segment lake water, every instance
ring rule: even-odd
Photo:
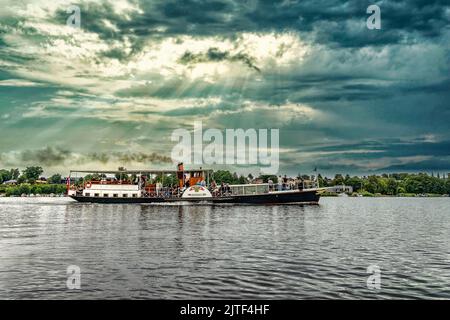
[[[450,198],[322,198],[319,206],[198,206],[103,205],[77,204],[66,198],[0,198],[0,299],[114,299],[125,298],[148,299],[267,299],[356,298],[371,299],[410,298],[450,298]],[[67,267],[71,265],[79,266],[81,272],[80,289],[67,289]],[[367,268],[372,265],[380,269],[380,289],[367,288]]]

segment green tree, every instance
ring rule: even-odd
[[[129,178],[128,174],[124,173],[126,172],[126,168],[122,167],[119,167],[118,170],[119,171],[121,172],[115,174],[116,179],[119,180],[129,180]]]
[[[56,174],[52,175],[52,176],[48,178],[48,183],[55,184],[60,184],[61,182],[62,177],[61,174]]]
[[[0,172],[0,183],[2,183],[6,181],[11,180],[11,176],[10,171],[3,169],[1,169]]]
[[[238,180],[237,183],[240,184],[247,184],[247,179],[242,175],[240,175]]]
[[[86,181],[98,181],[102,179],[102,175],[95,173],[93,174],[88,174],[82,178]]]
[[[396,195],[398,191],[398,185],[397,181],[393,178],[389,178],[387,181],[386,192],[386,194],[391,195]]]
[[[380,178],[381,177],[377,177],[377,193],[384,194],[388,194],[388,178],[384,177]]]
[[[7,188],[5,194],[6,192],[6,196],[19,196],[20,194],[19,187],[15,186],[16,187],[12,186]]]
[[[20,173],[19,169],[12,169],[8,170],[4,169],[1,169],[0,172],[0,183],[2,183],[9,180],[17,180],[20,175]]]
[[[370,176],[364,180],[363,186],[365,190],[371,193],[377,193],[378,191],[378,178],[374,175]]]
[[[170,174],[168,177],[168,183],[171,185],[175,186],[179,185],[179,180],[177,176],[177,174],[173,173],[175,174]]]
[[[271,180],[275,183],[277,183],[278,179],[279,178],[275,175],[261,175],[260,174],[259,179],[262,179],[264,183],[268,183],[269,180]]]
[[[14,169],[10,169],[10,176],[12,180],[17,180],[19,178],[20,174],[20,172],[18,168],[12,168]]]
[[[31,189],[31,193],[36,194],[43,194],[42,190],[42,186],[38,184],[34,184],[36,185],[32,185]]]
[[[334,178],[332,183],[333,183],[334,186],[339,185],[343,185],[344,183],[344,176],[343,178],[342,174],[336,174]]]
[[[20,184],[22,185],[18,186],[19,192],[19,194],[27,194],[27,195],[31,193],[31,188],[29,184]]]
[[[352,186],[353,190],[356,192],[360,190],[361,190],[362,186],[362,179],[356,176],[346,179],[345,185]]]
[[[344,184],[346,185],[350,185],[348,183],[351,178],[349,174],[346,174],[345,178],[344,179]]]
[[[450,179],[447,179],[445,182],[445,193],[450,195]]]
[[[397,194],[402,194],[406,193],[406,191],[404,187],[403,186],[399,186],[397,190]]]
[[[24,175],[21,175],[17,180],[17,181],[19,184],[24,183],[25,183],[27,179],[26,178]]]
[[[23,174],[27,180],[33,182],[36,180],[38,180],[43,171],[42,167],[38,166],[30,166],[32,167],[27,167],[23,172]]]
[[[231,184],[233,180],[233,176],[229,171],[225,170],[219,170],[215,172],[213,176],[216,183],[221,184],[222,182],[225,183],[229,183]]]

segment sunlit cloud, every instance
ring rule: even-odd
[[[125,149],[131,154],[148,154],[170,150],[170,132],[177,128],[192,129],[193,121],[202,121],[208,128],[280,128],[281,169],[292,172],[321,165],[333,171],[340,167],[356,172],[381,168],[427,165],[435,161],[440,168],[447,155],[435,148],[420,150],[423,143],[437,146],[449,141],[448,116],[450,53],[449,6],[436,1],[428,5],[427,13],[422,12],[418,3],[399,2],[383,4],[383,31],[378,33],[367,30],[364,21],[366,8],[357,0],[338,1],[326,0],[319,11],[315,1],[296,1],[270,2],[222,0],[214,4],[207,1],[186,2],[123,0],[77,1],[81,11],[81,29],[66,26],[70,1],[26,0],[0,0],[0,97],[2,142],[0,148],[3,163],[23,165],[29,162],[18,156],[10,156],[34,148],[44,151],[47,146],[66,146],[72,156],[63,165],[82,165],[115,166],[121,162],[112,159],[106,165],[83,156],[95,152],[101,154]],[[389,148],[371,149],[357,144],[368,140],[388,144]],[[405,154],[406,144],[394,144],[392,138],[410,142],[416,149]],[[329,146],[345,146],[351,144],[355,148],[330,150]],[[427,25],[418,23],[433,14]],[[95,139],[89,138],[89,131],[96,131]],[[45,163],[55,168],[56,164]]]

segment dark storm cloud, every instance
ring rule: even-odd
[[[179,60],[181,63],[189,65],[198,63],[227,61],[234,62],[242,62],[250,68],[260,73],[260,69],[255,64],[255,58],[248,55],[244,53],[232,54],[228,52],[219,50],[218,48],[211,48],[206,51],[207,52],[195,54],[188,51],[184,53],[182,57]]]
[[[97,2],[90,2],[79,4],[81,17],[81,25],[83,29],[97,34],[104,39],[111,39],[120,38],[130,30],[124,29],[117,32],[112,29],[107,27],[103,22],[103,20],[108,20],[112,22],[120,24],[126,22],[126,17],[120,14],[115,13],[112,3],[104,1]],[[65,25],[68,17],[67,8],[66,6],[61,6],[61,8],[56,11],[53,21],[62,25]]]
[[[450,141],[429,142],[418,139],[407,141],[403,141],[399,139],[386,139],[382,141],[367,141],[349,144],[342,144],[327,146],[317,146],[309,148],[303,148],[298,151],[303,151],[314,152],[312,151],[328,153],[329,152],[342,152],[356,150],[363,150],[368,152],[366,153],[361,153],[363,157],[377,157],[379,156],[378,152],[383,154],[384,156],[397,157],[403,157],[419,155],[424,156],[450,156]]]
[[[187,21],[201,24],[223,22],[219,14],[229,12],[232,8],[229,2],[223,1],[207,1],[185,0],[177,0],[175,1],[165,1],[157,6],[166,18],[185,18]]]
[[[20,160],[27,163],[31,162],[42,165],[51,166],[61,164],[69,157],[71,156],[71,152],[67,150],[59,147],[56,148],[48,147],[47,148],[38,150],[25,150],[21,152],[20,156]]]
[[[117,152],[113,154],[117,159],[118,161],[126,163],[134,162],[143,163],[172,163],[172,159],[170,157],[155,153],[149,153],[151,154],[143,153],[117,153]]]
[[[98,161],[106,164],[111,161],[115,162],[128,163],[134,162],[141,163],[172,163],[172,159],[170,157],[155,153],[144,153],[140,152],[136,153],[130,152],[97,152],[93,153],[90,153],[82,158],[81,162],[90,161]]]
[[[444,28],[448,28],[449,20],[445,10],[449,5],[448,1],[427,1],[421,0],[413,1],[409,0],[399,1],[382,1],[378,2],[370,1],[352,0],[348,1],[330,0],[276,1],[261,0],[252,12],[247,13],[248,18],[262,28],[272,28],[276,29],[283,28],[294,29],[300,31],[317,31],[317,40],[324,43],[332,42],[344,47],[356,47],[366,45],[382,45],[409,40],[409,35],[415,32],[425,37],[434,37],[439,36]],[[370,32],[366,29],[366,20],[369,15],[365,11],[370,4],[377,4],[381,7],[382,30]]]
[[[184,1],[181,9],[177,9],[176,18],[184,17],[188,21],[200,24],[212,24],[212,31],[217,32],[227,33],[227,29],[231,31],[282,30],[290,29],[300,31],[318,31],[318,40],[325,42],[331,41],[343,46],[354,46],[395,43],[408,40],[409,34],[416,32],[425,37],[434,37],[439,36],[444,28],[448,28],[449,18],[445,13],[445,9],[450,5],[447,1],[425,1],[421,0],[413,1],[409,0],[401,1],[383,1],[379,3],[382,14],[382,30],[378,32],[370,32],[366,29],[367,7],[375,2],[371,1],[352,0],[348,1],[334,0],[319,1],[315,0],[299,1],[245,0],[243,1],[231,1],[227,4],[215,5],[208,5],[208,1]],[[215,19],[209,22],[209,15],[218,15],[218,12],[227,13],[233,16],[226,22]],[[178,0],[177,4],[165,3],[162,8],[174,7],[180,8]],[[163,12],[169,20],[173,17],[164,8]],[[214,23],[220,21],[222,30],[218,30]],[[356,21],[356,25],[347,24],[350,21]]]
[[[149,2],[143,1],[140,2],[140,7],[145,11],[145,15],[136,17],[134,29],[141,35],[150,35],[153,33],[146,27],[150,24],[165,27],[164,35],[181,35],[185,34],[194,35],[206,35],[229,34],[237,31],[246,29],[246,22],[242,26],[236,23],[239,18],[239,14],[237,7],[233,1],[209,1],[187,0],[165,1],[162,0]]]
[[[442,94],[450,95],[450,78],[442,81],[439,81],[431,84],[423,85],[417,85],[413,87],[409,87],[404,89],[405,92],[413,93],[416,92],[420,92],[434,94],[439,94],[444,93]]]
[[[24,150],[10,157],[5,153],[0,153],[0,161],[5,161],[9,164],[14,165],[19,161],[21,163],[48,166],[55,166],[64,164],[68,160],[78,159],[77,160],[79,164],[88,163],[95,161],[105,163],[113,162],[128,163],[166,163],[172,163],[172,159],[169,157],[162,154],[155,153],[133,152],[121,152],[117,151],[113,152],[96,152],[80,154],[75,153],[67,149],[60,147],[52,147],[48,146],[41,149],[36,149]]]
[[[446,11],[450,6],[447,0],[436,0],[371,1],[351,0],[304,0],[300,1],[272,0],[233,0],[214,1],[202,0],[148,1],[142,0],[136,2],[144,12],[129,12],[129,17],[115,13],[111,4],[104,2],[82,4],[83,23],[82,27],[89,31],[97,33],[104,39],[117,38],[124,35],[135,36],[136,46],[140,36],[160,37],[170,35],[223,35],[232,36],[237,32],[246,32],[281,31],[292,30],[307,33],[313,32],[316,41],[338,45],[344,47],[359,47],[369,45],[382,45],[405,42],[414,42],[417,36],[424,38],[433,38],[441,35],[444,29],[449,28],[450,18]],[[370,4],[377,4],[381,7],[382,23],[382,30],[369,31],[366,27],[366,21],[369,15],[365,12]],[[54,18],[63,23],[67,18],[67,13],[62,8]],[[102,19],[110,20],[120,31],[114,31],[103,24]]]
[[[446,172],[447,174],[450,167],[449,162],[450,164],[450,157],[440,159],[432,159],[421,161],[410,163],[402,164],[398,164],[385,167],[379,169],[376,171],[383,172],[396,172],[405,171],[422,172],[437,171],[441,170]]]
[[[311,168],[317,167],[321,173],[334,175],[336,173],[344,173],[365,174],[385,172],[413,171],[433,171],[442,170],[446,171],[450,169],[450,141],[433,142],[415,141],[406,142],[395,139],[388,139],[381,141],[366,141],[359,143],[349,144],[343,143],[330,146],[325,146],[317,145],[313,147],[306,147],[298,149],[298,154],[303,155],[302,168],[312,167]],[[296,160],[292,159],[290,165],[294,166],[298,165]]]
[[[396,139],[387,139],[382,141],[365,141],[360,143],[348,144],[339,144],[331,146],[321,146],[307,147],[299,149],[300,154],[304,152],[308,153],[312,152],[314,157],[311,163],[319,168],[323,172],[356,172],[360,173],[377,172],[412,171],[441,170],[450,170],[450,141],[432,142],[426,142],[419,139],[407,142]],[[373,164],[378,164],[374,169]],[[372,164],[368,168],[367,164]],[[390,164],[382,164],[385,162]]]

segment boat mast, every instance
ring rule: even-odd
[[[68,195],[70,190],[71,184],[71,177],[72,171],[69,172],[68,181],[66,182],[67,188],[67,193]]]

